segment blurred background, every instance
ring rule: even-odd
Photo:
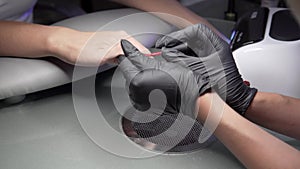
[[[260,0],[195,0],[181,0],[182,4],[201,16],[206,18],[213,25],[220,31],[228,37],[229,37],[237,19],[249,10],[259,7],[261,3]],[[121,5],[117,3],[112,2],[108,0],[39,0],[34,10],[34,22],[41,24],[49,25],[62,20],[80,15],[99,11],[115,9],[126,8],[126,6]],[[234,17],[227,17],[232,16],[233,13]]]
[[[201,16],[206,18],[210,22],[218,29],[227,36],[230,36],[232,28],[234,27],[236,20],[248,11],[258,7],[262,4],[261,0],[179,0],[185,6]],[[76,16],[99,11],[115,9],[126,8],[127,7],[107,0],[39,0],[34,10],[34,22],[36,23],[49,25],[62,20]],[[278,6],[285,7],[284,1],[277,0],[279,1]],[[263,0],[266,1],[275,1],[273,0]]]
[[[90,13],[98,11],[114,9],[123,8],[127,7],[107,0],[39,0],[34,10],[35,16],[34,20],[36,23],[49,24],[71,17],[78,15],[81,15],[85,13]],[[204,17],[219,19],[225,19],[225,14],[228,10],[229,5],[230,1],[234,3],[234,5],[231,10],[240,16],[247,11],[260,6],[260,0],[237,0],[239,1],[231,0],[181,0],[181,3],[196,13]]]

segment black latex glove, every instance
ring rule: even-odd
[[[192,71],[177,64],[168,62],[164,60],[159,60],[147,57],[143,54],[129,42],[125,40],[121,40],[121,45],[125,55],[119,57],[119,66],[126,80],[128,87],[130,99],[133,103],[134,107],[140,111],[145,111],[150,109],[161,110],[163,114],[172,114],[181,112],[185,115],[195,118],[195,103],[199,95],[198,91],[200,90]],[[150,93],[156,89],[158,89],[164,93],[164,95],[156,91],[157,92]]]
[[[201,86],[199,93],[202,94],[213,88],[231,107],[241,114],[244,114],[254,97],[257,91],[257,89],[245,85],[238,70],[228,44],[206,26],[201,24],[198,24],[170,34],[163,37],[156,42],[156,48],[162,48],[162,57],[171,62],[178,63],[191,69],[198,78],[199,79],[206,79],[205,83],[202,81],[197,85]],[[186,44],[188,48],[183,48],[183,50],[177,50],[178,46],[182,46],[182,44]]]

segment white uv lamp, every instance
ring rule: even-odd
[[[241,74],[243,79],[249,81],[252,87],[256,87],[260,91],[269,92],[273,92],[294,97],[300,98],[300,28],[289,9],[285,8],[259,8],[244,15],[237,23],[233,31],[231,38],[231,47],[235,61]]]

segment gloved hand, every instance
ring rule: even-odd
[[[149,109],[162,110],[164,114],[177,114],[181,112],[185,115],[195,118],[196,100],[199,96],[198,91],[200,90],[192,71],[177,64],[151,58],[148,57],[143,54],[129,42],[125,40],[121,40],[121,45],[125,55],[119,57],[119,66],[126,80],[130,98],[133,103],[134,107],[140,111],[144,111]],[[164,93],[164,95],[159,94],[155,89],[158,89]]]
[[[162,48],[162,57],[171,62],[180,64],[189,68],[194,72],[195,76],[199,76],[207,80],[204,82],[198,83],[199,86],[202,86],[200,92],[199,90],[200,95],[213,88],[232,108],[241,114],[244,114],[254,97],[257,91],[255,88],[251,88],[244,84],[243,80],[240,75],[228,44],[206,26],[201,24],[198,24],[170,34],[163,37],[156,42],[156,48]],[[177,50],[179,46],[183,44],[186,44],[188,48],[184,48]]]

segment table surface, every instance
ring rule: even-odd
[[[228,168],[232,169],[239,168],[244,168],[232,154],[218,141],[203,149],[187,153],[167,154],[163,154],[148,158],[138,159],[126,158],[110,153],[99,146],[86,134],[78,120],[76,112],[74,108],[74,99],[69,85],[51,94],[45,94],[38,93],[31,95],[23,102],[15,105],[7,106],[1,106],[0,111],[0,168],[19,169],[51,168],[62,169],[131,169],[146,168],[169,169],[179,169],[220,168],[218,169]],[[106,104],[111,104],[105,100],[110,92],[109,88],[111,80],[111,76],[114,70],[110,70],[97,76],[95,83],[97,100],[102,101]],[[109,110],[104,112],[110,124],[115,127],[119,125],[120,115]],[[276,134],[280,138],[295,147],[300,148],[300,142],[284,136]],[[102,139],[107,139],[104,134]],[[76,97],[85,97],[80,95]],[[83,98],[88,100],[91,98]],[[100,134],[101,129],[98,129]]]

